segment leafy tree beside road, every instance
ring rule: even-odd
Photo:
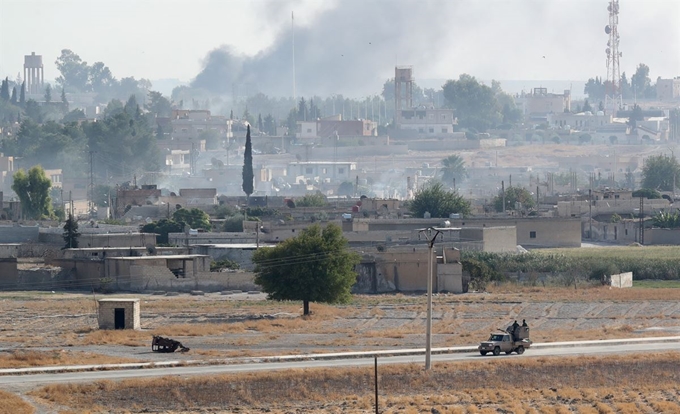
[[[52,216],[52,208],[49,193],[51,185],[50,179],[46,177],[45,172],[41,166],[35,166],[29,169],[27,174],[22,168],[14,174],[13,179],[12,189],[20,199],[23,216],[30,219],[37,219],[48,218]]]
[[[430,213],[431,217],[449,218],[450,214],[457,213],[464,216],[470,214],[471,210],[470,202],[466,200],[458,193],[445,190],[442,183],[436,181],[426,185],[417,191],[413,199],[410,204],[410,211],[417,217],[422,218],[426,212]]]
[[[323,229],[317,224],[302,230],[299,236],[288,239],[274,247],[256,250],[252,259],[255,266],[255,282],[274,300],[299,300],[303,302],[303,315],[309,315],[309,302],[334,303],[347,303],[351,297],[351,288],[356,280],[355,265],[359,263],[359,255],[349,250],[345,239],[339,226],[330,224]]]

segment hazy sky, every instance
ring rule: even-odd
[[[262,57],[258,62],[270,71],[289,69],[291,10],[295,13],[296,35],[296,60],[299,66],[298,88],[303,91],[310,72],[317,76],[308,86],[309,91],[320,93],[344,92],[348,95],[379,92],[380,81],[392,76],[395,63],[414,66],[415,78],[453,78],[467,72],[480,79],[565,80],[583,80],[596,75],[605,76],[605,51],[607,38],[603,27],[608,23],[607,0],[434,0],[190,0],[0,0],[0,75],[14,78],[22,70],[23,56],[33,51],[44,56],[45,80],[58,76],[54,62],[62,49],[71,49],[90,64],[102,60],[117,78],[132,76],[151,79],[175,78],[189,82],[202,70],[207,55],[215,49],[229,45],[231,54]],[[680,76],[680,0],[620,0],[621,68],[630,75],[640,61],[650,66],[652,78]]]

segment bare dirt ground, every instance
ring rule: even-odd
[[[425,295],[356,296],[351,304],[339,306],[312,304],[312,316],[301,318],[301,304],[293,302],[270,302],[261,294],[248,294],[192,296],[114,295],[118,297],[140,297],[142,331],[98,331],[95,298],[90,294],[26,292],[0,294],[0,360],[0,367],[70,364],[73,360],[95,364],[99,354],[105,362],[128,361],[157,361],[171,359],[207,359],[216,358],[420,347],[424,344],[426,306]],[[493,330],[526,318],[532,329],[532,339],[537,342],[551,342],[567,340],[605,339],[634,336],[659,336],[680,334],[680,289],[649,289],[613,290],[605,288],[585,287],[577,290],[566,288],[496,288],[496,292],[459,295],[435,295],[433,311],[433,347],[475,344]],[[178,340],[191,349],[188,354],[161,354],[150,352],[151,335],[162,335]],[[24,354],[23,361],[18,356],[20,352],[47,351],[52,357],[34,362]]]
[[[141,298],[141,331],[98,331],[95,300],[103,296],[82,293],[8,292],[0,293],[0,367],[173,360],[218,359],[236,357],[424,347],[426,295],[356,295],[351,304],[335,306],[312,304],[310,317],[301,317],[301,303],[267,301],[263,295],[246,294],[193,296],[115,295],[108,296]],[[537,342],[673,335],[680,335],[680,289],[614,289],[586,286],[577,288],[536,287],[526,288],[504,285],[490,288],[490,292],[461,295],[438,295],[434,296],[433,346],[475,345],[488,336],[488,332],[525,318],[532,328],[532,339]],[[30,389],[12,389],[13,395],[0,395],[0,406],[27,407],[23,412],[187,412],[295,413],[318,412],[356,413],[371,411],[370,379],[363,379],[358,390],[332,393],[333,374],[321,374],[320,383],[330,384],[320,390],[305,382],[308,392],[266,403],[252,394],[282,386],[291,393],[308,371],[292,371],[285,377],[248,377],[253,388],[244,389],[227,402],[202,394],[206,386],[173,378],[173,387],[156,389],[150,396],[170,393],[175,399],[172,406],[158,406],[131,395],[151,386],[134,383],[95,383],[97,393],[68,385],[49,387],[31,393]],[[464,389],[444,380],[422,387],[428,377],[418,374],[412,393],[385,390],[385,412],[438,412],[442,413],[527,412],[674,412],[680,401],[675,355],[655,364],[659,377],[668,380],[667,385],[630,394],[629,388],[641,384],[631,377],[625,386],[605,385],[609,391],[595,390],[594,384],[573,382],[547,386],[556,378],[568,374],[557,369],[531,382],[532,402],[512,405],[518,391],[514,387],[492,391],[475,388]],[[151,352],[150,345],[153,334],[172,337],[192,349],[186,354],[159,354]],[[218,390],[235,390],[244,382],[231,377],[207,388],[211,395],[223,395]],[[550,388],[561,390],[565,385],[575,389],[569,398],[579,409],[551,409],[573,404],[560,400]],[[568,377],[592,379],[598,375],[575,366],[569,369]],[[112,396],[82,403],[72,399],[89,395],[108,395]],[[476,383],[479,373],[467,375],[468,384]],[[410,378],[408,372],[393,375]],[[668,402],[665,410],[654,408]],[[639,407],[625,410],[617,407]]]

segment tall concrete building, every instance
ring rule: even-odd
[[[41,55],[36,55],[34,51],[29,55],[25,55],[24,64],[24,79],[26,83],[26,94],[41,94],[43,90],[44,78],[44,68]]]

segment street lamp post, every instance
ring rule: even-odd
[[[428,253],[429,253],[427,283],[427,310],[426,333],[426,350],[425,369],[430,371],[431,365],[431,354],[432,308],[432,301],[433,257],[433,247],[437,236],[442,232],[434,227],[430,227],[419,232],[424,233],[427,240],[429,248]]]

